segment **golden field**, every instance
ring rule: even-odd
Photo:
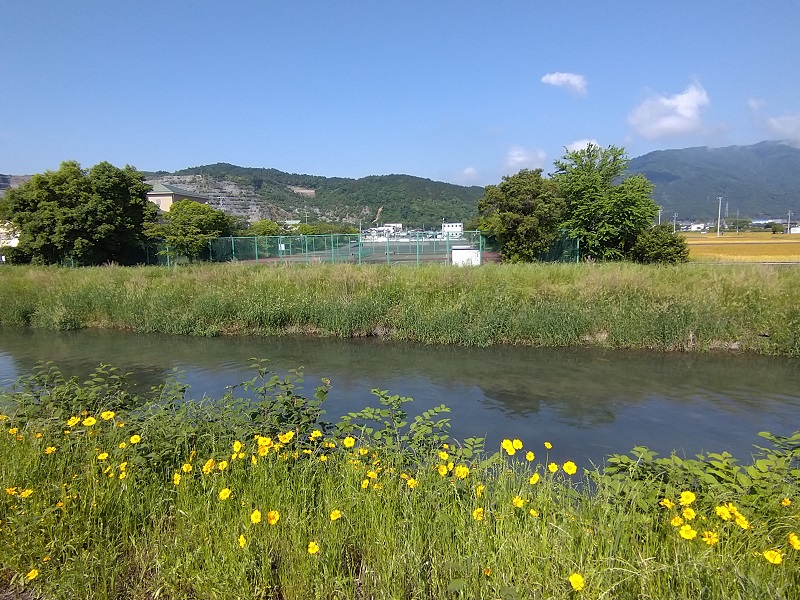
[[[702,262],[800,262],[800,235],[774,234],[770,232],[743,232],[739,233],[727,232],[718,238],[715,232],[703,233],[685,233],[690,251],[690,260]]]

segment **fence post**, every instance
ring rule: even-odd
[[[415,237],[416,239],[416,250],[417,266],[421,265],[420,264],[420,245],[419,232],[417,232]]]
[[[449,231],[446,235],[446,264],[451,264],[450,247],[450,235]]]
[[[234,261],[236,260],[235,253],[235,248],[234,239],[232,235],[230,238],[231,243],[232,259],[230,260]]]
[[[359,232],[358,237],[358,265],[362,264],[362,236],[361,232]]]
[[[213,262],[213,249],[212,240],[209,240],[209,262]]]
[[[278,236],[278,247],[279,261],[282,265],[283,263],[283,236],[281,235],[282,236]]]
[[[386,250],[387,264],[390,264],[390,252],[389,237],[387,233],[386,238]]]
[[[308,240],[309,235],[305,234],[304,235],[303,237],[304,243],[305,260],[306,264],[309,264]]]
[[[257,264],[259,262],[258,249],[258,236],[254,236],[255,252],[255,260]]]

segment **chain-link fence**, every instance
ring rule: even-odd
[[[244,261],[251,262],[314,263],[383,263],[387,264],[435,262],[449,263],[452,259],[452,249],[457,248],[470,248],[480,252],[483,248],[483,238],[479,232],[465,232],[460,235],[440,235],[416,232],[383,236],[351,234],[266,236],[262,237],[230,237],[218,238],[210,242],[207,256],[202,257],[212,262]]]

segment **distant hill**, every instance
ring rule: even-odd
[[[274,169],[240,167],[224,163],[219,164],[200,166],[169,173],[164,172],[146,173],[147,181],[176,185],[213,197],[215,205],[229,212],[247,216],[252,219],[264,218],[281,219],[293,218],[303,220],[308,212],[309,220],[344,221],[357,226],[360,220],[365,226],[374,219],[379,208],[383,207],[380,222],[399,222],[407,225],[428,227],[446,221],[465,221],[477,214],[477,201],[483,194],[484,188],[460,186],[407,175],[370,176],[359,179],[335,178],[287,173]]]
[[[629,171],[644,174],[655,185],[654,196],[656,203],[664,208],[664,214],[669,221],[675,211],[680,219],[717,219],[718,196],[723,196],[723,216],[727,203],[729,216],[734,217],[738,209],[741,216],[751,218],[786,217],[789,210],[800,211],[800,149],[783,142],[766,141],[754,145],[717,148],[700,147],[652,152],[630,160]]]

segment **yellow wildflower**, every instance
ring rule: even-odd
[[[68,427],[73,427],[79,423],[81,419],[77,416],[72,416],[66,423]]]
[[[474,520],[478,521],[482,521],[484,517],[484,509],[480,507],[478,507],[473,511],[472,515]]]
[[[310,435],[310,439],[314,440],[319,438],[323,435],[321,431],[317,430],[313,430]]]
[[[523,447],[523,443],[520,439],[515,439],[512,441],[512,445],[515,450],[521,450]]]
[[[56,452],[56,447],[50,446],[46,448],[44,452],[46,454],[51,454],[55,452]]]
[[[722,520],[727,521],[732,519],[732,515],[728,507],[724,505],[722,505],[715,508],[716,515],[722,519]]]
[[[11,487],[9,488],[5,488],[6,495],[7,494],[12,496],[17,495],[18,491],[16,487]]]
[[[781,564],[782,560],[783,560],[782,553],[780,549],[775,549],[771,550],[767,550],[763,552],[763,556],[767,559],[767,561],[773,564]]]
[[[330,519],[332,522],[337,520],[341,518],[342,517],[342,513],[338,509],[334,509],[330,514]]]
[[[800,550],[800,539],[796,533],[793,532],[788,535],[788,540],[791,546],[796,550]]]
[[[230,497],[231,493],[230,489],[226,487],[219,491],[219,499],[222,501],[226,500]]]
[[[173,476],[173,484],[177,486],[178,485],[180,484],[181,478],[181,474],[177,472],[175,472]]]
[[[689,491],[684,491],[680,493],[679,504],[682,506],[688,506],[692,504],[696,500],[696,496],[693,492]]]
[[[566,461],[568,462],[564,463],[563,468],[564,472],[571,476],[575,474],[577,471],[577,467],[575,463],[571,461]]]
[[[267,514],[267,521],[269,525],[274,526],[279,521],[280,515],[277,510],[270,510]]]
[[[530,451],[529,450],[526,454],[526,460],[529,462],[533,461],[535,458],[535,456],[534,452]]]
[[[669,510],[671,510],[676,505],[668,498],[663,498],[659,503],[659,505],[668,509]]]
[[[140,442],[141,441],[141,437],[140,436],[135,434],[136,435],[132,435],[129,440],[131,444],[135,444],[134,445]]]
[[[702,535],[702,541],[709,545],[714,545],[719,542],[719,538],[717,533],[712,531],[704,531]]]
[[[186,473],[190,473],[192,470],[192,465],[189,463],[185,463],[182,467],[183,472]]]
[[[41,439],[43,436],[43,434],[39,432],[38,432],[33,436],[37,439]]]
[[[449,457],[448,453],[444,451],[439,451],[438,454],[439,459],[443,461],[447,461]]]
[[[328,460],[328,456],[323,454],[319,456],[319,460],[322,462],[326,462]]]
[[[585,583],[584,577],[578,573],[574,573],[569,576],[568,580],[572,587],[574,591],[579,592],[584,589]]]
[[[792,502],[788,497],[786,497],[781,500],[781,504],[786,507],[791,506]]]
[[[228,465],[228,461],[223,460],[218,463],[217,468],[219,471],[223,471],[227,469]]]
[[[8,434],[13,435],[17,434],[18,430],[18,428],[14,427],[13,428],[9,428],[8,433]]]
[[[683,517],[688,521],[692,520],[696,517],[696,513],[695,510],[690,507],[686,507],[682,512]]]
[[[361,488],[363,489],[367,489],[369,486],[369,479],[363,479],[361,483]]]
[[[697,535],[697,531],[692,528],[691,525],[686,524],[681,527],[679,531],[679,535],[683,538],[689,540],[694,539]]]
[[[205,463],[202,468],[202,473],[206,475],[210,473],[214,470],[215,465],[215,461],[213,458],[209,458]]]
[[[371,471],[367,471],[366,476],[370,479],[376,479],[378,475],[376,471],[375,471],[369,470]]]
[[[279,440],[282,444],[286,444],[288,443],[293,439],[294,435],[294,431],[290,430],[285,433],[277,435]]]
[[[364,456],[368,454],[369,450],[366,448],[363,447],[358,450],[360,456]]]
[[[538,473],[534,473],[529,479],[529,484],[534,485],[539,482],[540,478],[540,476]]]
[[[27,498],[33,494],[33,489],[24,489],[19,492],[19,496],[22,498]]]
[[[245,547],[247,543],[247,541],[244,535],[242,534],[241,533],[238,539],[238,543],[241,548]]]
[[[525,502],[525,500],[519,496],[516,496],[512,499],[512,503],[514,507],[518,508],[522,508]]]
[[[529,513],[532,517],[538,517],[539,515],[539,514],[535,509],[531,509],[530,508]]]
[[[250,520],[252,524],[257,524],[261,522],[262,518],[262,514],[259,509],[254,509],[250,516]]]
[[[739,514],[738,514],[735,519],[735,523],[743,529],[749,529],[750,525],[748,521],[743,515]]]
[[[455,467],[454,474],[456,478],[460,479],[464,479],[468,476],[470,471],[468,467],[463,465],[458,465],[460,466]]]
[[[351,436],[348,436],[343,439],[342,444],[345,448],[349,449],[353,447],[355,444],[356,439]]]
[[[444,477],[448,474],[448,470],[446,465],[438,465],[437,470],[440,476]]]
[[[312,540],[308,544],[307,550],[309,554],[313,555],[318,553],[320,549],[318,543]]]
[[[106,460],[108,457],[109,456],[107,452],[103,452],[97,455],[97,460],[102,461]]]
[[[127,461],[120,463],[118,468],[119,468],[120,471],[125,471],[127,467]]]
[[[683,525],[684,521],[682,517],[678,515],[676,515],[670,520],[670,524],[676,527]]]
[[[486,486],[483,484],[481,484],[476,487],[475,492],[477,498],[480,498],[485,490]]]
[[[490,577],[492,573],[492,572],[491,568],[487,567],[485,569],[484,567],[483,573],[485,577]]]
[[[118,446],[120,449],[124,449],[127,445],[127,443],[123,441],[124,442],[120,442]]]
[[[515,454],[516,450],[513,446],[513,442],[509,439],[504,439],[501,443],[501,448],[510,456]]]
[[[114,418],[115,414],[114,412],[109,410],[110,411],[105,411],[100,414],[101,418],[106,421],[110,420]]]
[[[33,568],[25,576],[26,580],[30,581],[36,578],[39,574],[39,573],[38,569],[34,568]]]
[[[553,462],[552,462],[548,464],[548,469],[551,473],[555,473],[557,472],[559,468],[557,464]]]
[[[544,442],[544,447],[549,450],[550,449],[553,447],[551,443],[547,441]]]
[[[95,418],[91,416],[89,417],[88,417],[82,421],[82,425],[88,427],[93,426],[97,422]]]
[[[238,454],[242,449],[243,445],[240,441],[236,440],[233,444],[232,449],[233,447],[233,452]]]
[[[410,478],[406,480],[406,484],[412,489],[413,489],[418,486],[418,482],[415,478]]]
[[[122,480],[126,478],[127,477],[127,473],[126,471],[122,471],[119,475],[119,480]]]

